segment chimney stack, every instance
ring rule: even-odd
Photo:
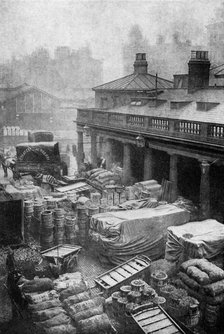
[[[136,55],[136,59],[134,63],[134,74],[147,74],[147,70],[148,64],[146,60],[146,53],[137,53]]]
[[[188,92],[194,92],[195,90],[205,88],[209,86],[209,78],[210,62],[208,58],[208,51],[191,51],[191,58],[188,64],[189,71],[188,72]]]

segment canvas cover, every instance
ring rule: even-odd
[[[60,161],[59,145],[58,142],[44,142],[34,143],[30,142],[28,143],[22,143],[17,145],[16,148],[17,156],[17,160],[20,162],[32,162],[39,163],[43,162],[48,163],[52,163]]]
[[[176,207],[172,205],[162,205],[155,208],[147,208],[135,210],[120,211],[103,213],[92,216],[90,224],[90,234],[92,238],[98,245],[98,251],[109,258],[112,263],[118,264],[138,254],[146,254],[153,260],[157,259],[164,255],[165,251],[165,240],[168,227],[172,225],[182,225],[189,221],[190,216],[188,211]]]
[[[174,261],[180,264],[184,261],[190,258],[202,258],[211,259],[223,253],[224,249],[224,225],[212,219],[208,219],[203,221],[190,222],[182,226],[170,226],[168,229],[168,236],[166,246],[166,251],[165,258],[169,261]]]

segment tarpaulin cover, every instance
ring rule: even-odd
[[[168,234],[166,246],[166,252],[165,256],[166,260],[170,261],[174,261],[180,264],[185,260],[192,258],[205,258],[210,259],[220,254],[224,251],[224,225],[215,220],[209,219],[208,220],[193,222],[188,223],[182,226],[170,226],[168,229]]]
[[[157,259],[164,255],[165,251],[165,239],[168,227],[172,225],[181,225],[189,221],[189,212],[171,205],[162,205],[155,208],[147,208],[136,210],[132,210],[112,212],[103,213],[92,216],[90,224],[90,234],[92,238],[98,245],[98,251],[109,258],[111,262],[118,264],[138,254],[146,254],[153,260]]]
[[[17,156],[18,161],[23,162],[53,162],[60,161],[59,144],[56,142],[45,142],[35,143],[29,142],[31,143],[23,143],[19,144],[16,146]]]

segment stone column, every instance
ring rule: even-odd
[[[123,183],[126,184],[127,184],[130,179],[132,175],[131,168],[131,145],[128,143],[124,143],[123,156]]]
[[[105,142],[105,153],[106,165],[106,169],[109,170],[111,169],[112,165],[112,143],[111,139],[107,139]]]
[[[171,191],[171,195],[170,198],[172,204],[177,198],[178,194],[178,188],[177,184],[178,180],[177,161],[178,159],[177,155],[173,154],[171,155],[170,156],[170,164],[169,179],[172,183]]]
[[[208,219],[210,216],[210,176],[209,178],[210,165],[207,161],[203,160],[201,163],[200,168],[201,166],[201,174],[200,193],[200,218],[201,220]]]
[[[84,153],[83,136],[83,132],[81,131],[77,131],[78,137],[78,144],[77,159],[78,169],[80,172],[80,167],[81,165],[84,161]]]
[[[144,161],[144,179],[145,181],[148,180],[152,179],[152,169],[153,165],[152,154],[152,149],[150,148],[145,148]]]
[[[93,130],[91,133],[91,160],[92,168],[96,168],[97,166],[97,136],[95,132]]]

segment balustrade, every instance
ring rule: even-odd
[[[145,121],[144,116],[135,116],[129,115],[131,116],[127,116],[127,125],[133,127],[144,128],[145,124]]]
[[[176,125],[176,130],[179,132],[190,134],[196,135],[200,135],[201,131],[201,127],[200,123],[195,122],[183,121],[179,121]]]
[[[222,125],[209,125],[208,128],[208,135],[209,137],[218,138],[223,138],[224,136],[224,126]]]
[[[169,120],[156,118],[152,118],[151,121],[151,127],[154,128],[164,130],[169,130]]]
[[[150,132],[154,133],[158,130],[159,132],[164,131],[169,132],[169,136],[182,138],[186,135],[187,139],[190,135],[198,137],[198,140],[204,141],[208,141],[213,139],[220,140],[220,143],[224,138],[224,125],[218,124],[212,124],[196,122],[192,122],[187,120],[167,119],[157,117],[138,115],[129,115],[116,113],[97,111],[93,109],[91,110],[78,110],[78,114],[77,121],[81,123],[88,124],[88,123],[95,124],[101,126],[108,126],[112,128],[123,127],[135,130],[134,129],[150,133]]]

